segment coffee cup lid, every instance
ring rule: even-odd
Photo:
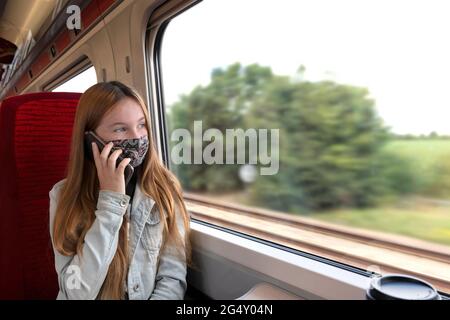
[[[370,287],[367,292],[368,299],[379,300],[439,300],[440,296],[434,287],[430,284],[420,279],[410,276],[398,274],[392,274],[374,278],[371,282]]]

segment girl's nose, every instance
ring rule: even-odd
[[[140,138],[141,136],[138,130],[136,129],[131,129],[128,131],[127,138],[128,139],[133,139]]]
[[[127,133],[127,139],[135,139],[140,138],[143,136],[147,135],[147,130],[144,128],[135,128],[133,129],[129,129]]]

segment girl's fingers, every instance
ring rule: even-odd
[[[108,161],[108,167],[114,170],[116,169],[116,165],[117,159],[122,152],[122,151],[123,150],[120,149],[116,150],[109,156]]]
[[[122,160],[119,164],[117,168],[117,171],[122,174],[124,174],[124,171],[127,165],[130,163],[131,159],[132,158],[126,158]]]
[[[107,162],[108,157],[113,146],[113,144],[112,142],[108,142],[110,143],[106,144],[102,151],[100,155],[100,159],[101,158],[103,163],[106,165],[106,160]]]

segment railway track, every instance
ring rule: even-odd
[[[445,246],[409,238],[331,224],[278,212],[219,202],[213,204],[202,196],[186,194],[187,205],[192,217],[281,244],[303,251],[325,257],[367,270],[375,271],[379,270],[385,273],[405,273],[419,277],[433,284],[441,291],[450,292],[450,248]]]

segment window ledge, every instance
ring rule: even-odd
[[[288,221],[281,219],[265,219],[264,217],[222,208],[210,206],[188,201],[187,208],[191,213],[192,217],[206,222],[289,247],[295,249],[359,268],[385,274],[390,273],[400,273],[413,275],[431,283],[439,290],[445,292],[450,292],[450,276],[448,270],[449,260],[441,257],[434,259],[429,256],[420,256],[416,253],[399,250],[396,246],[388,247],[387,243],[381,245],[376,241],[369,241],[365,238],[357,240],[357,234],[353,237],[346,237],[336,233],[323,231],[313,225],[308,228],[300,228]],[[243,241],[243,237],[238,237],[239,241]],[[247,240],[255,243],[255,241]]]

